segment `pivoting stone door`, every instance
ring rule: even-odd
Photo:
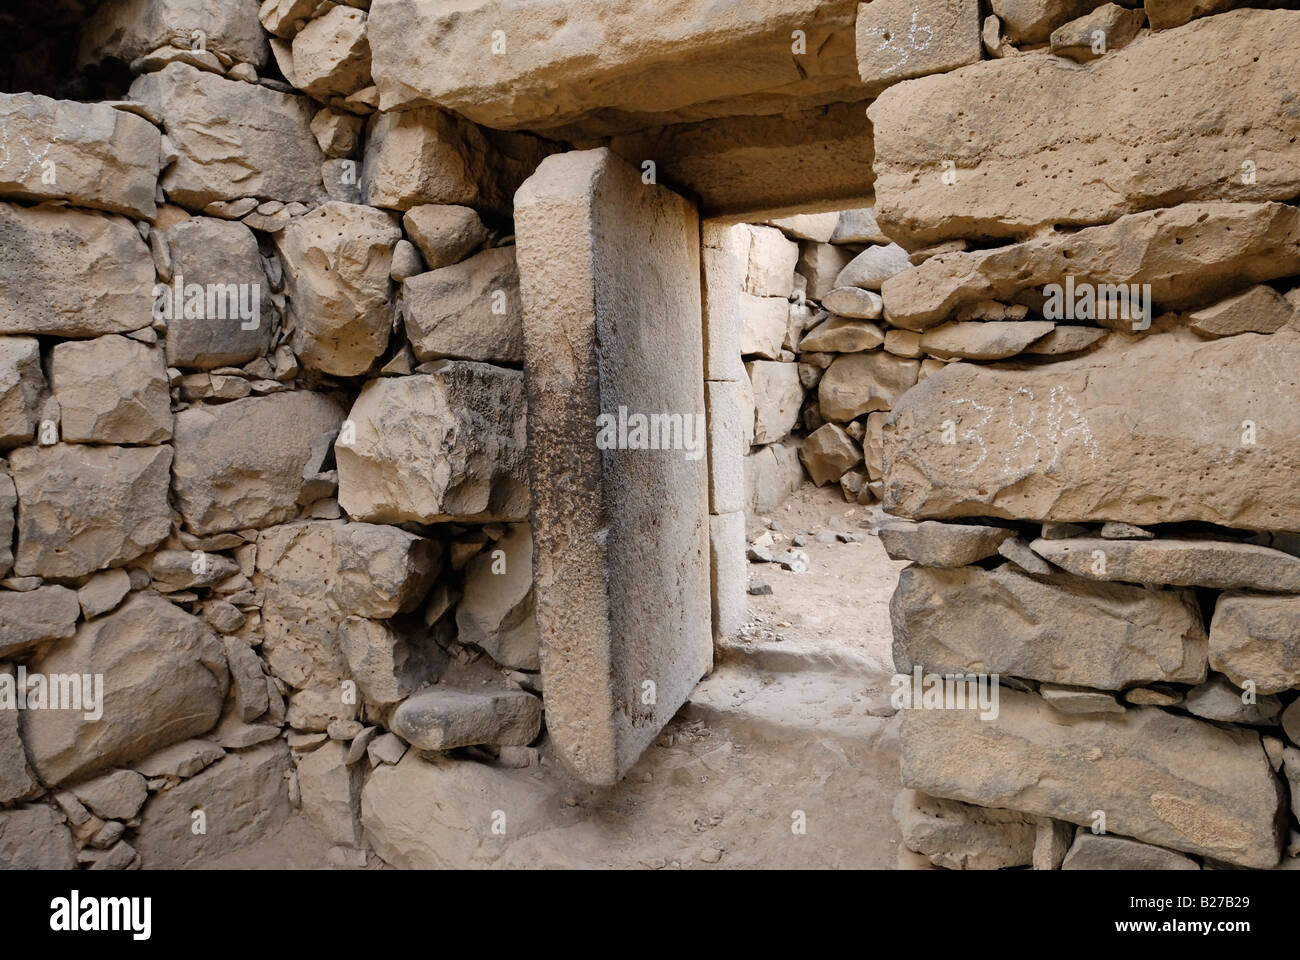
[[[535,589],[548,729],[561,756],[589,784],[613,784],[626,773],[712,665],[698,215],[692,203],[664,187],[644,182],[640,171],[606,149],[557,154],[546,159],[516,195],[515,218],[523,303]]]

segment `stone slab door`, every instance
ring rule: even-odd
[[[577,775],[591,784],[614,784],[629,770],[712,665],[702,347],[699,220],[694,204],[664,187],[643,182],[641,171],[604,148],[547,157],[515,196],[515,222],[523,304],[535,595],[548,730],[560,755]],[[637,432],[638,414],[652,421],[653,430]]]

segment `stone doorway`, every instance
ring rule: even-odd
[[[897,789],[896,723],[888,706],[888,600],[900,565],[889,560],[870,532],[880,513],[864,490],[880,478],[864,461],[865,415],[846,444],[857,452],[799,450],[817,430],[817,380],[791,350],[827,318],[796,281],[800,249],[779,227],[706,221],[701,228],[692,205],[607,151],[585,151],[547,159],[515,199],[526,332],[536,589],[548,727],[559,755],[580,778],[617,796],[637,789],[632,783],[664,775],[664,755],[695,754],[702,737],[719,745],[668,770],[694,801],[714,801],[761,764],[782,786],[780,836],[805,837],[810,814],[823,840],[785,851],[810,865],[891,866],[897,837],[888,809]],[[637,413],[707,418],[707,450],[638,449],[632,419]],[[824,366],[871,334],[869,322],[841,321],[811,339],[824,347]],[[823,285],[859,252],[860,244],[831,249],[828,236],[804,240]],[[752,574],[747,553],[762,552],[766,542],[783,558]],[[604,450],[599,438],[601,417],[609,419],[618,443]],[[790,396],[765,396],[765,388],[788,381]],[[755,313],[770,319],[767,332],[755,329]],[[748,277],[752,243],[756,275]]]

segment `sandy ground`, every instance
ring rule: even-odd
[[[897,717],[888,716],[888,676],[892,674],[888,602],[902,563],[891,562],[867,528],[879,510],[846,504],[836,489],[805,487],[768,518],[753,518],[752,534],[772,524],[778,538],[806,534],[810,569],[799,575],[770,564],[750,564],[751,579],[769,583],[772,595],[751,597],[751,619],[740,637],[721,648],[716,668],[620,785],[598,790],[570,780],[552,760],[540,769],[562,784],[564,824],[512,845],[498,866],[659,869],[790,868],[891,868],[896,866],[899,834],[890,809],[899,789]],[[234,868],[326,868],[328,844],[297,814],[286,828],[257,845],[230,854],[212,866]],[[816,543],[813,534],[824,529],[865,534],[862,543]],[[373,855],[370,869],[384,867]]]

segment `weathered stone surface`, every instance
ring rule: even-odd
[[[393,713],[390,722],[393,732],[418,749],[443,750],[480,744],[527,745],[535,739],[540,731],[542,704],[538,698],[521,690],[462,691],[438,686],[408,697]]]
[[[555,823],[556,788],[534,778],[528,770],[511,770],[455,759],[422,759],[413,749],[394,765],[384,764],[372,772],[362,792],[362,817],[366,838],[379,857],[394,867],[416,869],[443,869],[492,864],[514,841]],[[493,817],[496,810],[508,810],[507,834],[492,833]]]
[[[848,354],[837,357],[826,371],[818,386],[818,398],[822,415],[832,421],[849,421],[870,411],[891,409],[903,394],[917,382],[919,363],[882,352]]]
[[[883,425],[889,414],[877,411],[868,415],[866,419],[866,430],[863,440],[865,466],[872,482],[882,481],[883,473]]]
[[[681,123],[612,138],[607,146],[637,167],[649,160],[656,164],[658,183],[670,183],[699,195],[703,217],[744,214],[755,221],[790,211],[860,205],[869,193],[873,180],[871,127],[860,104],[842,103],[790,113],[759,116],[738,116],[692,123]]]
[[[131,578],[127,571],[119,568],[100,572],[90,577],[77,591],[78,602],[85,618],[90,619],[115,609],[131,589]]]
[[[1300,706],[1296,706],[1300,701],[1294,701],[1281,713],[1280,722],[1287,737],[1292,744],[1300,745]]]
[[[902,832],[903,842],[907,848],[927,856],[935,866],[960,870],[988,870],[1026,865],[1032,862],[1036,835],[1036,824],[1033,817],[1015,811],[990,809],[933,797],[909,789],[901,792],[895,803],[895,815]]]
[[[1152,314],[1213,301],[1234,290],[1300,270],[1300,210],[1280,204],[1184,204],[1170,209],[1126,215],[1116,222],[1066,235],[1054,234],[1015,245],[935,257],[887,281],[883,292],[890,324],[920,331],[944,321],[962,305],[989,299],[1010,300],[1023,292],[1042,300],[1046,284],[1064,284],[1069,276],[1077,287],[1084,283],[1112,291],[1117,284],[1149,284]],[[1114,312],[1117,301],[1106,295],[1108,315],[1085,319],[1116,329],[1133,330],[1135,319]]]
[[[72,835],[53,807],[45,804],[0,810],[0,869],[13,870],[75,870],[77,846]]]
[[[745,555],[745,514],[741,511],[710,515],[710,573],[713,635],[717,639],[735,636],[748,620],[747,588],[748,584],[748,565]]]
[[[76,206],[89,207],[150,220],[156,214],[155,187],[161,163],[161,134],[151,122],[103,104],[78,103],[26,93],[0,95],[0,142],[6,146],[0,153],[0,195],[28,201],[63,199]]]
[[[172,789],[155,794],[146,805],[134,842],[146,869],[183,869],[200,865],[269,836],[286,823],[291,815],[286,774],[292,769],[288,746],[278,741],[231,754]],[[194,834],[192,811],[204,811],[206,833]]]
[[[1211,306],[1191,313],[1188,317],[1189,328],[1206,337],[1228,336],[1246,332],[1273,333],[1292,321],[1295,312],[1290,303],[1270,287],[1259,285]]]
[[[787,237],[818,242],[830,242],[839,220],[839,212],[832,211],[823,213],[796,214],[792,216],[772,219],[767,224],[781,230]]]
[[[1094,6],[1095,0],[990,0],[990,7],[1003,26],[1006,40],[1013,44],[1034,44],[1046,42],[1054,29],[1085,14]]]
[[[50,354],[50,386],[59,405],[62,438],[68,442],[136,444],[157,444],[172,439],[172,418],[166,365],[163,350],[117,335],[110,335],[86,341],[55,344]]]
[[[799,351],[848,353],[871,350],[882,345],[884,341],[884,334],[878,326],[868,322],[851,320],[836,316],[832,316],[808,332],[799,343]]]
[[[98,817],[107,820],[127,820],[135,816],[145,802],[148,794],[145,778],[140,773],[128,770],[119,770],[72,787],[72,793]]]
[[[1272,694],[1300,686],[1300,597],[1274,597],[1227,593],[1218,598],[1210,628],[1209,662],[1213,669],[1224,674],[1238,686],[1252,680],[1259,694]]]
[[[868,110],[877,142],[876,213],[885,232],[909,247],[961,236],[1020,237],[1046,224],[1103,224],[1127,213],[1201,200],[1286,200],[1300,192],[1300,163],[1289,141],[1300,132],[1300,120],[1278,106],[1300,87],[1300,78],[1287,79],[1277,95],[1258,99],[1247,93],[1286,73],[1297,54],[1299,12],[1239,10],[1191,24],[1183,31],[1152,34],[1079,70],[1074,64],[1053,57],[1015,57],[983,62],[959,73],[933,77],[885,92]],[[1255,178],[1242,177],[1241,159],[1250,157],[1257,164]],[[1203,124],[1199,118],[1231,114],[1234,124]],[[1069,106],[1079,102],[1097,105],[1085,118]],[[1189,76],[1196,77],[1197,97],[1182,96]],[[957,177],[952,185],[941,179],[945,161]],[[1042,163],[1048,152],[1064,162]],[[1224,161],[1206,162],[1202,158],[1222,154]]]
[[[337,112],[328,108],[323,108],[314,115],[311,124],[311,128],[323,153],[332,160],[351,157],[357,154],[363,138],[364,118],[355,115]]]
[[[851,261],[840,271],[835,280],[835,287],[856,287],[879,292],[883,283],[891,277],[911,267],[907,252],[896,244],[892,243],[887,245],[870,246]]]
[[[5,708],[0,710],[0,803],[6,804],[37,793],[41,788],[28,764],[19,732],[19,712],[15,709]],[[8,679],[2,682],[11,683],[15,681],[15,670],[12,665],[4,664],[0,666],[0,675]],[[2,843],[3,830],[0,826],[0,843]]]
[[[859,74],[868,91],[874,95],[893,83],[930,74],[949,71],[981,60],[980,17],[979,3],[972,0],[871,0],[859,4],[856,25],[856,43]]]
[[[860,447],[838,424],[826,423],[810,434],[799,450],[800,458],[814,483],[819,486],[838,481],[845,472],[862,461],[862,452]]]
[[[545,0],[522,9],[500,0],[476,0],[445,10],[409,0],[380,0],[372,5],[368,28],[375,53],[373,69],[383,111],[435,103],[492,128],[543,129],[562,127],[591,136],[735,114],[769,114],[864,97],[855,69],[853,25],[857,5],[851,0],[788,0],[779,4],[707,3],[689,0],[666,17],[663,10],[642,0],[623,0],[577,10],[561,0]],[[806,41],[800,50],[791,45],[793,31],[802,31]]]
[[[206,740],[190,740],[182,741],[162,749],[133,764],[132,768],[147,778],[168,777],[182,779],[190,777],[222,758],[226,754],[220,747]]]
[[[523,375],[518,371],[464,361],[445,362],[436,373],[371,380],[363,389],[347,418],[355,429],[350,441],[336,443],[340,504],[350,517],[381,523],[413,522],[524,520],[528,512],[528,485],[524,474],[526,424]],[[594,437],[594,422],[587,427]]]
[[[487,551],[479,554],[467,564],[462,598],[456,608],[458,642],[473,644],[483,649],[501,666],[536,671],[540,666],[532,582],[532,540],[529,524],[516,524]]]
[[[743,224],[740,229],[749,236],[748,251],[745,257],[744,292],[757,297],[788,297],[791,291],[792,280],[799,254],[799,246],[788,239],[776,228]]]
[[[1048,321],[972,321],[947,323],[925,331],[920,338],[920,350],[946,360],[961,358],[981,360],[1005,359],[1022,352],[1030,345],[1051,333],[1055,325]]]
[[[1024,348],[1024,354],[1054,356],[1079,352],[1095,345],[1108,336],[1108,330],[1087,326],[1058,324],[1051,332]],[[911,331],[898,331],[903,334]]]
[[[222,53],[234,59],[260,68],[266,63],[269,53],[266,38],[259,25],[259,0],[230,0],[217,4],[196,0],[126,0],[102,5],[81,28],[78,63],[95,64],[109,58],[129,63],[159,48],[172,45],[173,41],[189,49],[193,40],[192,31],[202,30],[205,50]]]
[[[376,702],[397,702],[379,691],[382,664],[364,629],[342,637],[340,627],[349,616],[384,620],[416,608],[441,568],[437,543],[389,526],[331,521],[311,521],[275,527],[260,534],[256,567],[263,581],[264,655],[276,676],[298,689],[313,683],[335,689],[352,666],[359,687]],[[392,645],[388,649],[389,684],[400,675],[408,685],[435,679],[416,662],[408,663],[407,651]]]
[[[366,13],[347,5],[340,5],[311,20],[292,39],[292,55],[295,86],[316,99],[324,99],[331,95],[347,95],[370,84],[371,52],[366,36]]]
[[[976,567],[934,569],[912,566],[903,570],[891,603],[895,669],[908,674],[916,664],[931,672],[994,673],[1044,681],[1114,690],[1152,681],[1199,682],[1206,676],[1206,636],[1192,591],[1151,591],[1121,584],[1095,584],[1065,576],[1031,577],[1005,565],[991,571]]]
[[[245,723],[257,719],[267,712],[270,706],[266,676],[262,668],[262,660],[242,637],[226,637],[222,638],[234,696],[234,708],[237,719]]]
[[[1268,337],[1250,334],[1206,342],[1190,334],[1163,334],[1135,341],[1113,335],[1096,352],[1041,368],[1011,370],[957,362],[928,378],[899,401],[885,426],[885,510],[908,518],[982,516],[1077,522],[1122,517],[1137,524],[1200,520],[1232,527],[1300,530],[1300,502],[1295,498],[1294,465],[1300,458],[1300,422],[1278,398],[1289,394],[1293,364],[1300,363],[1300,338],[1281,331]],[[1267,431],[1257,445],[1242,444],[1243,420],[1251,420]],[[1187,410],[1232,410],[1231,418],[1188,417]],[[953,421],[955,443],[942,443],[945,421]],[[1274,385],[1266,398],[1255,386],[1263,381]]]
[[[743,459],[752,442],[752,397],[747,397],[741,382],[705,381],[705,391],[708,439],[709,510],[713,515],[743,511],[744,493]]]
[[[804,483],[804,473],[796,447],[775,443],[761,448],[744,458],[743,467],[745,491],[745,509],[752,513],[767,513],[775,509]]]
[[[224,650],[215,634],[201,621],[149,591],[136,594],[116,612],[81,626],[74,637],[58,641],[33,662],[31,670],[44,674],[84,674],[104,676],[100,710],[26,710],[22,717],[23,738],[34,768],[44,783],[51,785],[140,759],[163,747],[208,730],[218,721],[228,682]]]
[[[405,211],[422,204],[455,204],[509,216],[513,194],[552,147],[540,138],[482,128],[435,108],[376,114],[369,124],[361,185],[366,204]]]
[[[316,0],[262,0],[262,5],[258,12],[259,19],[267,31],[280,38],[289,39],[306,23],[319,4]]]
[[[1143,24],[1145,14],[1142,8],[1131,10],[1114,3],[1106,3],[1093,10],[1053,30],[1050,39],[1052,53],[1084,63],[1097,59],[1106,52],[1117,50],[1129,44],[1136,36]]]
[[[1275,724],[1281,712],[1281,703],[1275,695],[1261,695],[1250,697],[1243,691],[1220,677],[1211,675],[1206,681],[1187,691],[1185,699],[1181,705],[1191,714],[1207,719],[1228,723],[1259,724]]]
[[[371,207],[332,201],[293,221],[277,236],[277,246],[284,265],[286,291],[294,327],[294,350],[304,367],[340,376],[362,375],[386,350],[394,319],[390,275],[394,246],[402,235],[395,215]]]
[[[0,590],[0,656],[8,656],[25,650],[45,640],[70,637],[74,634],[80,611],[75,592],[65,587],[54,585],[46,585],[27,591]]]
[[[1152,0],[1147,12],[1153,30],[1161,30],[1182,25],[1196,18],[1224,12],[1238,5],[1238,0]],[[1287,6],[1286,2],[1273,4],[1262,4],[1266,6]]]
[[[630,768],[711,665],[706,463],[683,450],[600,450],[591,431],[600,413],[668,411],[703,421],[699,224],[693,205],[662,187],[643,185],[639,172],[605,149],[548,157],[516,197],[515,217],[525,317],[525,352],[529,397],[529,467],[532,484],[536,606],[547,700],[547,725],[560,756],[588,783],[614,783]],[[639,694],[647,680],[655,683],[655,703],[646,705]],[[653,548],[645,542],[645,530],[655,529]]]
[[[1283,772],[1290,784],[1291,800],[1291,813],[1300,817],[1300,751],[1288,747],[1283,750],[1284,761]]]
[[[27,208],[0,202],[0,245],[7,253],[0,261],[0,333],[21,333],[78,337],[130,331],[149,324],[154,268],[149,250],[131,221],[115,215],[45,206]]]
[[[1064,717],[1035,696],[1002,688],[997,719],[986,720],[971,710],[905,710],[901,736],[903,784],[930,794],[984,806],[1008,808],[1091,826],[1094,810],[1105,810],[1107,830],[1178,850],[1210,856],[1244,866],[1266,868],[1278,863],[1282,841],[1278,817],[1282,794],[1255,731],[1229,729],[1148,706],[1129,709],[1121,716]]]
[[[1072,824],[1046,817],[1040,817],[1037,821],[1037,832],[1033,860],[1033,870],[1058,870],[1072,843],[1076,830]]]
[[[1045,561],[1031,550],[1027,541],[1018,537],[1014,537],[1006,540],[999,544],[998,553],[1011,561],[1019,568],[1027,573],[1039,575],[1048,575],[1054,572],[1050,564]]]
[[[458,263],[411,277],[402,286],[402,315],[408,337],[417,358],[422,361],[452,358],[503,364],[521,364],[523,359],[522,320],[519,296],[519,281],[514,248],[508,246],[486,250]]]
[[[1089,537],[1077,537],[1066,540],[1035,540],[1031,545],[1035,552],[1071,573],[1094,580],[1112,580],[1148,584],[1210,587],[1220,589],[1251,589],[1272,592],[1300,592],[1300,559],[1279,550],[1240,542],[1173,538],[1146,540],[1120,540]],[[1097,562],[1099,550],[1105,567]]]
[[[810,299],[821,301],[836,289],[836,280],[845,267],[855,258],[851,251],[833,245],[805,242],[800,245],[800,256],[797,266],[797,272],[807,280],[807,295]]]
[[[1124,837],[1105,835],[1095,835],[1086,830],[1080,830],[1060,867],[1064,870],[1199,870],[1199,865],[1191,858],[1160,847],[1150,845]]]
[[[175,420],[175,461],[172,479],[177,506],[192,534],[204,535],[253,527],[263,527],[293,519],[299,513],[298,499],[306,481],[304,469],[312,459],[314,445],[328,440],[340,427],[344,413],[332,398],[305,391],[294,391],[218,405],[196,406],[180,411]]]
[[[803,398],[803,391],[796,364],[771,361],[750,361],[745,364],[755,399],[753,443],[764,444],[779,441],[789,434],[797,422]]]
[[[167,501],[172,457],[171,447],[82,446],[62,443],[47,447],[25,447],[12,452],[10,465],[19,500],[18,544],[13,571],[19,576],[78,577],[108,566],[118,566],[152,549],[170,533],[171,516]]]
[[[889,557],[895,560],[910,560],[926,567],[958,567],[967,565],[997,554],[999,545],[1006,539],[1015,535],[1015,531],[1004,527],[955,523],[890,521],[878,527],[878,535]]]
[[[33,337],[0,337],[0,448],[16,446],[31,441],[37,429],[41,397],[46,383],[42,370],[39,340]]]
[[[165,170],[160,181],[171,202],[199,211],[212,202],[246,198],[309,202],[323,198],[320,172],[324,157],[309,126],[315,111],[308,99],[218,76],[175,62],[159,72],[141,75],[130,87],[130,96],[145,103],[164,118],[164,130],[179,155],[177,161]]]
[[[337,624],[337,644],[346,664],[346,671],[356,683],[366,702],[382,708],[397,704],[423,686],[440,678],[447,662],[447,656],[434,640],[405,623],[401,624],[352,616]],[[306,647],[302,631],[294,631],[292,623],[287,623],[288,630],[274,646],[275,663],[284,664],[289,656],[305,654],[311,657],[310,674],[305,676],[291,663],[284,672],[303,677],[302,683],[320,683],[338,675],[339,667],[330,660],[333,648],[328,634],[322,633],[315,648]],[[332,623],[348,611],[332,612]]]
[[[738,312],[741,355],[749,357],[755,356],[774,361],[779,355],[789,328],[791,304],[784,296],[755,296],[742,290],[738,295]]]
[[[451,204],[423,204],[409,208],[403,217],[403,225],[407,235],[419,250],[428,269],[435,270],[460,262],[478,249],[488,240],[489,231],[473,208]]]
[[[352,846],[359,845],[361,838],[361,811],[362,765],[347,765],[348,744],[331,740],[315,750],[300,756],[297,761],[297,773],[303,814],[330,843]]]
[[[829,312],[846,317],[861,319],[876,319],[881,316],[883,309],[883,301],[877,293],[857,287],[835,288],[822,297],[822,304]]]
[[[830,242],[834,244],[853,244],[862,243],[886,244],[893,242],[882,233],[875,217],[874,206],[865,206],[840,211],[838,221]]]
[[[701,225],[701,263],[704,286],[703,307],[703,333],[704,375],[706,380],[741,383],[743,389],[749,389],[748,380],[741,358],[740,333],[741,325],[740,310],[750,235],[741,225],[705,220]]]
[[[1122,713],[1124,708],[1112,694],[1087,688],[1047,683],[1041,683],[1038,690],[1040,697],[1057,711],[1061,713],[1074,715],[1106,713]]]
[[[263,269],[256,237],[244,223],[208,217],[192,217],[158,234],[170,260],[170,274],[164,278],[171,286],[171,314],[166,320],[166,349],[168,365],[182,369],[210,369],[244,363],[269,352],[273,332],[271,291]],[[177,284],[183,284],[182,290],[196,283],[204,289],[204,305],[198,317],[178,308]],[[208,290],[213,294],[211,308],[207,301]]]

